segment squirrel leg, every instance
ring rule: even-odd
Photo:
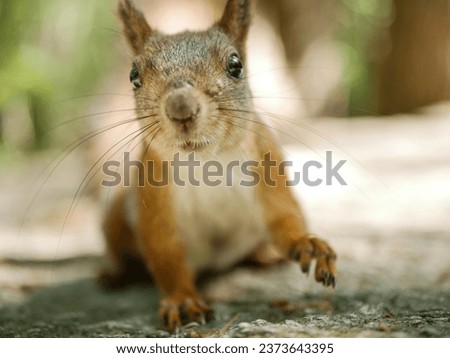
[[[185,249],[179,237],[171,209],[167,199],[169,195],[168,188],[159,188],[153,192],[151,188],[141,188],[142,192],[140,196],[143,199],[140,204],[139,236],[141,249],[146,263],[158,287],[162,293],[162,298],[160,302],[160,319],[164,327],[173,332],[179,330],[183,323],[194,322],[205,323],[207,319],[212,318],[212,311],[199,295],[194,282],[194,273],[186,263],[185,254]]]
[[[274,242],[286,258],[299,262],[301,268],[304,273],[309,272],[312,261],[316,259],[315,274],[315,280],[326,286],[335,286],[336,280],[336,255],[332,248],[324,241],[307,232],[306,225],[301,209],[288,184],[288,179],[281,165],[283,160],[278,150],[277,144],[271,139],[270,133],[263,133],[266,139],[260,149],[260,156],[266,160],[268,154],[274,166],[261,166],[259,174],[261,179],[258,189],[259,196],[264,210],[266,221]]]
[[[106,214],[103,225],[103,229],[110,261],[110,267],[103,269],[98,276],[97,280],[104,288],[111,289],[119,289],[135,283],[146,282],[151,282],[151,277],[139,256],[134,233],[126,222],[124,210],[124,204],[125,192],[121,190],[112,200],[111,205]]]

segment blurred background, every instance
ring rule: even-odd
[[[272,1],[259,0],[257,4],[257,16],[250,43],[254,65],[250,66],[255,93],[272,88],[272,97],[290,97],[294,118],[327,116],[338,117],[351,117],[412,112],[421,107],[447,100],[449,95],[448,86],[449,67],[448,60],[448,2],[444,0],[428,2],[417,0],[337,0]],[[22,1],[2,1],[0,9],[2,51],[0,55],[0,72],[3,83],[0,94],[0,139],[2,152],[40,150],[61,144],[61,133],[52,129],[77,115],[88,114],[85,109],[105,94],[104,82],[127,63],[127,50],[122,47],[123,41],[114,13],[116,1],[82,0],[75,3],[68,0]],[[202,29],[218,17],[225,1],[182,1],[176,0],[161,2],[148,0],[141,3],[154,27],[173,33],[186,28]],[[69,131],[74,135],[86,123],[78,123]],[[118,86],[114,91],[130,93]],[[267,79],[272,80],[272,84],[267,86]]]
[[[374,242],[382,258],[394,261],[400,247],[411,245],[404,237],[410,235],[436,241],[429,245],[417,238],[396,278],[440,277],[449,271],[450,163],[450,113],[449,100],[450,58],[449,48],[450,3],[446,0],[258,0],[249,42],[249,74],[257,111],[275,128],[286,148],[287,156],[297,160],[323,158],[325,150],[332,150],[334,158],[347,160],[344,177],[350,185],[299,189],[312,229],[324,236],[337,248],[343,261],[358,263],[379,259],[372,255]],[[130,128],[114,127],[114,123],[133,118],[133,100],[128,78],[131,58],[115,14],[117,2],[113,0],[0,0],[0,286],[0,304],[11,302],[26,294],[23,289],[93,275],[103,250],[102,237],[99,229],[103,205],[96,178],[102,161],[119,154],[123,146],[115,146]],[[225,0],[136,0],[152,26],[166,32],[205,28],[220,17]],[[424,263],[411,272],[408,263],[417,261],[419,251]],[[385,262],[372,261],[373,266],[386,271]],[[84,264],[65,263],[68,258],[76,258]],[[436,255],[442,258],[436,266],[431,264]]]

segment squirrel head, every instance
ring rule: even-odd
[[[246,76],[246,42],[250,24],[251,0],[228,0],[222,18],[206,31],[196,32],[188,31],[172,35],[167,35],[152,29],[141,12],[131,0],[121,0],[119,4],[119,16],[123,24],[125,36],[134,55],[130,77],[136,100],[136,110],[139,118],[145,118],[144,125],[155,124],[148,129],[157,128],[154,135],[145,136],[144,143],[148,142],[158,136],[158,144],[163,144],[167,149],[176,148],[186,151],[199,151],[207,147],[218,149],[227,146],[235,146],[241,137],[249,132],[244,130],[251,126],[251,114],[252,110],[251,97]]]

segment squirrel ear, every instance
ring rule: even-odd
[[[221,19],[218,23],[219,27],[233,40],[235,41],[238,48],[242,53],[241,55],[243,56],[245,45],[245,43],[249,29],[251,20],[251,0],[228,0],[224,12]]]
[[[128,43],[133,51],[134,54],[137,55],[141,52],[144,45],[148,38],[152,35],[153,31],[150,27],[141,11],[138,9],[132,0],[120,0],[118,8],[118,13],[121,20],[123,24],[124,30]]]

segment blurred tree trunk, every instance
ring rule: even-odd
[[[389,114],[412,111],[420,107],[432,104],[440,101],[449,99],[449,48],[448,44],[450,20],[449,4],[448,0],[394,0],[395,18],[391,28],[392,50],[381,66],[378,91],[378,110],[380,114]]]
[[[279,0],[275,1],[271,0],[259,0],[260,10],[263,15],[271,21],[272,25],[277,33],[279,33],[284,45],[287,59],[292,66],[297,66],[302,58],[306,50],[311,43],[319,38],[325,37],[330,35],[334,29],[337,9],[336,1],[332,0]]]

